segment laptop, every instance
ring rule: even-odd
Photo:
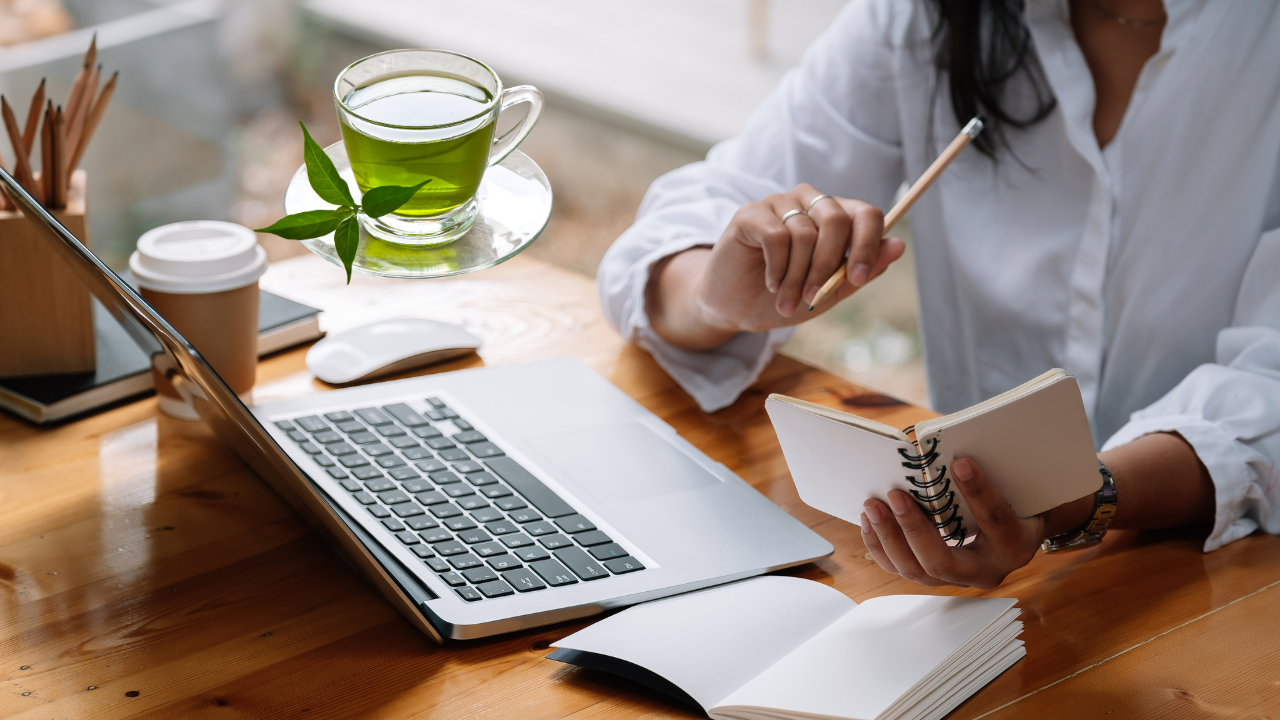
[[[672,428],[583,364],[569,358],[458,371],[330,391],[308,397],[249,407],[243,404],[190,344],[1,168],[0,182],[27,216],[49,231],[42,234],[210,427],[262,478],[338,548],[416,627],[436,640],[478,638],[592,615],[610,609],[694,590],[808,562],[832,553],[834,547],[682,438]]]

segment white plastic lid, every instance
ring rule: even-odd
[[[130,257],[129,267],[140,287],[160,292],[179,294],[194,294],[220,292],[244,287],[256,281],[267,270],[266,252],[258,245],[254,231],[237,224],[219,221],[189,221],[166,225],[149,231],[138,240],[137,249]]]

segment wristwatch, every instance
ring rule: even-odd
[[[1081,529],[1049,537],[1042,542],[1041,549],[1046,554],[1087,548],[1098,544],[1106,534],[1110,522],[1115,512],[1117,504],[1117,495],[1113,476],[1107,467],[1099,460],[1099,472],[1102,478],[1102,487],[1095,493],[1093,511],[1089,519]]]

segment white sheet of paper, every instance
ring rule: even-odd
[[[632,607],[558,641],[553,646],[596,653],[631,662],[660,675],[684,690],[706,710],[716,705],[734,691],[857,606],[854,602],[838,591],[816,582],[790,577],[764,576]]]

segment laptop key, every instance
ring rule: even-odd
[[[442,529],[439,528],[420,533],[420,537],[427,543],[434,544],[452,541],[453,537],[450,533]]]
[[[449,558],[449,562],[455,569],[462,570],[480,566],[482,564],[480,560],[470,553],[458,555]]]
[[[352,475],[359,479],[367,481],[376,478],[384,477],[379,469],[372,466],[363,466],[352,470]]]
[[[486,532],[478,528],[462,531],[457,534],[458,539],[468,544],[475,544],[485,542],[490,542],[493,538]]]
[[[336,467],[331,467],[326,469],[330,476],[335,479],[343,480],[349,477],[345,471]],[[343,487],[347,487],[345,483]],[[351,490],[351,487],[346,489]],[[353,483],[354,485],[354,481],[349,481]]]
[[[404,522],[409,528],[415,531],[420,531],[439,527],[439,525],[435,520],[425,515],[417,516],[408,519]]]
[[[294,430],[289,430],[287,434],[290,439],[296,443],[308,442],[308,436],[299,430],[293,429]]]
[[[465,579],[456,573],[451,571],[442,573],[439,576],[445,583],[452,587],[457,587],[464,586],[467,584]]]
[[[534,542],[530,538],[522,533],[503,536],[500,539],[506,546],[514,549],[530,545]]]
[[[512,493],[509,489],[502,485],[483,486],[480,490],[485,497],[492,499],[504,498],[512,495]]]
[[[502,577],[513,587],[520,592],[526,592],[545,589],[547,585],[530,570],[521,568],[507,571],[502,573]]]
[[[447,541],[433,544],[433,550],[439,555],[445,557],[460,555],[468,552],[467,548],[463,545],[455,540]]]
[[[461,460],[466,460],[468,456],[465,451],[458,449],[448,449],[439,451],[439,457],[443,460],[450,462]]]
[[[422,493],[431,489],[430,485],[419,479],[415,479],[402,482],[402,487],[406,492],[414,494]]]
[[[426,559],[425,564],[431,568],[434,572],[442,573],[450,571],[451,569],[447,562],[442,559],[437,557],[437,558]]]
[[[485,597],[490,598],[501,597],[514,594],[513,589],[501,579],[497,579],[490,582],[475,586]]]
[[[348,438],[349,441],[357,444],[362,445],[378,442],[379,440],[378,436],[368,431],[363,431],[350,434]]]
[[[574,514],[575,510],[541,481],[509,457],[493,458],[487,462],[488,467],[546,516],[555,518]]]
[[[475,457],[482,459],[499,457],[504,455],[503,451],[491,442],[479,442],[465,446]]]
[[[344,411],[336,411],[334,412],[327,413],[323,416],[330,421],[336,423],[350,421],[354,419],[350,412]]]
[[[384,478],[377,478],[366,483],[367,489],[375,493],[380,493],[389,490],[395,489],[395,484]]]
[[[532,510],[527,509],[523,509],[509,513],[509,518],[516,522],[523,524],[542,520],[542,517]]]
[[[433,454],[427,449],[420,446],[416,446],[402,451],[403,456],[412,461],[424,460],[425,459],[430,461],[434,458]]]
[[[498,483],[498,481],[492,474],[485,472],[474,472],[466,475],[468,482],[477,487],[482,487]],[[457,468],[464,463],[460,463],[454,466],[456,470]]]
[[[476,462],[470,460],[454,464],[452,467],[455,472],[462,474],[466,474],[482,472],[484,471],[484,467]]]
[[[520,529],[535,537],[554,533],[557,533],[557,528],[549,522],[545,521],[530,523]]]
[[[431,558],[435,556],[435,554],[429,545],[422,544],[417,544],[410,549],[420,558],[425,559]]]
[[[355,409],[355,414],[368,424],[376,426],[381,425],[391,424],[391,419],[381,411],[375,408]]]
[[[420,479],[420,475],[411,468],[405,467],[402,467],[390,470],[388,474],[395,480],[403,482],[403,481]]]
[[[313,436],[315,441],[322,444],[329,444],[343,441],[345,439],[343,435],[333,431],[324,431]]]
[[[487,441],[489,439],[478,431],[471,430],[451,436],[455,443],[468,444]]]
[[[457,413],[451,409],[446,406],[438,409],[443,415],[447,419],[454,419],[459,417]]]
[[[492,508],[484,508],[471,513],[471,515],[478,523],[490,523],[505,519],[502,513]]]
[[[402,518],[408,518],[424,514],[424,510],[415,504],[411,503],[403,503],[392,506],[391,510],[398,516]]]
[[[377,500],[373,496],[366,492],[355,492],[352,497],[362,504],[365,505],[371,505],[376,504]]]
[[[339,463],[347,468],[354,468],[369,465],[369,462],[365,457],[358,455],[349,455],[339,458]]]
[[[349,492],[358,492],[363,489],[363,486],[351,479],[345,479],[340,484],[343,488]]]
[[[329,429],[329,425],[317,416],[303,416],[305,417],[296,418],[294,422],[308,432],[313,434],[324,431]]]
[[[420,446],[415,439],[407,436],[395,437],[388,440],[390,444],[398,449],[416,448]]]
[[[444,526],[456,532],[473,529],[478,527],[474,521],[464,515],[448,518],[443,521]]]
[[[488,565],[498,571],[502,571],[524,567],[519,559],[509,554],[501,554],[487,559]]]
[[[440,519],[444,519],[456,516],[461,515],[462,511],[452,504],[446,503],[435,505],[430,508],[430,512],[436,517]]]
[[[596,526],[580,514],[576,514],[554,520],[556,525],[567,534],[572,534],[586,531],[597,530]]]
[[[471,602],[482,600],[485,597],[477,590],[470,586],[462,586],[462,587],[453,588],[459,596],[466,601]]]
[[[486,524],[486,529],[494,535],[503,535],[516,532],[520,529],[512,522],[505,520],[501,520]]]
[[[391,513],[386,508],[379,505],[368,506],[367,509],[375,518],[383,519],[389,517]]]
[[[419,503],[425,506],[430,506],[447,502],[448,498],[438,491],[433,490],[415,495],[415,499]]]
[[[330,445],[326,447],[327,452],[331,455],[336,457],[340,457],[357,453],[356,448],[345,442]]]
[[[453,498],[457,498],[475,494],[474,491],[470,486],[460,483],[453,485],[445,486],[443,489],[444,493]]]
[[[629,554],[626,550],[616,543],[607,543],[609,544],[600,545],[589,548],[589,552],[597,561],[603,561],[626,556]]]
[[[512,549],[512,553],[521,560],[531,563],[540,560],[544,560],[550,557],[550,554],[544,549],[536,545],[531,545],[524,547]]]
[[[446,403],[435,397],[431,397],[424,400],[435,409],[447,407]]]
[[[459,507],[466,511],[471,511],[489,507],[488,503],[482,498],[473,495],[459,499],[457,503]]]
[[[479,556],[483,558],[493,557],[507,553],[507,548],[496,542],[486,542],[472,546],[472,551]]]
[[[588,581],[608,577],[608,572],[585,553],[582,549],[575,547],[567,547],[552,551],[554,555],[580,578]]]
[[[474,430],[473,426],[468,422],[460,418],[453,418],[452,420],[454,425],[460,430],[465,431]]]
[[[311,442],[303,442],[298,446],[306,453],[314,455],[322,453],[323,451],[319,446]]]
[[[439,450],[448,449],[456,447],[449,439],[442,437],[434,437],[426,440],[426,445],[434,450]]]
[[[393,518],[389,518],[381,521],[382,525],[392,532],[399,532],[404,530],[404,526],[400,521]]]
[[[375,462],[381,467],[390,469],[391,468],[403,466],[406,464],[405,460],[395,455],[388,455],[376,458]]]
[[[344,433],[349,434],[365,431],[366,427],[361,423],[354,420],[339,422],[336,425],[338,429]]]
[[[428,475],[432,481],[438,485],[447,485],[461,482],[460,478],[452,472],[441,470],[443,471],[433,472]]]
[[[486,566],[479,566],[474,568],[463,570],[461,574],[470,582],[477,585],[497,579],[498,575]]]
[[[420,438],[429,439],[441,437],[444,434],[439,430],[429,425],[427,426],[413,428],[413,434]]]
[[[399,403],[390,405],[383,406],[382,410],[393,417],[402,424],[409,427],[415,427],[427,424],[427,420],[404,403]]]
[[[417,544],[420,542],[419,538],[413,533],[405,531],[396,533],[396,536],[402,544],[409,546]]]
[[[376,443],[374,444],[366,445],[361,448],[365,454],[371,457],[379,457],[395,453],[392,449],[381,443]]]
[[[633,557],[622,557],[604,561],[603,565],[615,574],[621,574],[646,569],[643,565]]]
[[[437,460],[431,459],[416,463],[415,465],[421,472],[431,474],[445,469],[445,465]]]
[[[594,530],[577,534],[571,537],[579,544],[584,547],[589,547],[611,543],[612,539],[600,530]]]
[[[311,458],[319,465],[328,468],[333,468],[336,464],[332,459],[324,455],[316,455]]]
[[[410,501],[409,496],[397,489],[386,492],[379,493],[379,500],[386,505],[393,505]]]
[[[438,410],[431,410],[426,413],[426,416],[432,420],[439,422],[446,419],[443,413]]]
[[[392,437],[405,436],[406,432],[404,429],[396,425],[384,425],[375,427],[375,431],[384,437]]]
[[[282,420],[278,421],[275,421],[274,424],[277,428],[283,431],[288,431],[295,430],[295,427],[291,421],[287,420]]]
[[[495,505],[499,508],[507,512],[526,508],[527,506],[522,500],[513,496],[501,498],[496,500]]]
[[[542,537],[538,540],[544,547],[550,550],[572,546],[572,542],[562,534],[554,534]]]
[[[553,587],[575,584],[578,579],[555,560],[547,559],[530,563],[529,567],[549,585]]]

